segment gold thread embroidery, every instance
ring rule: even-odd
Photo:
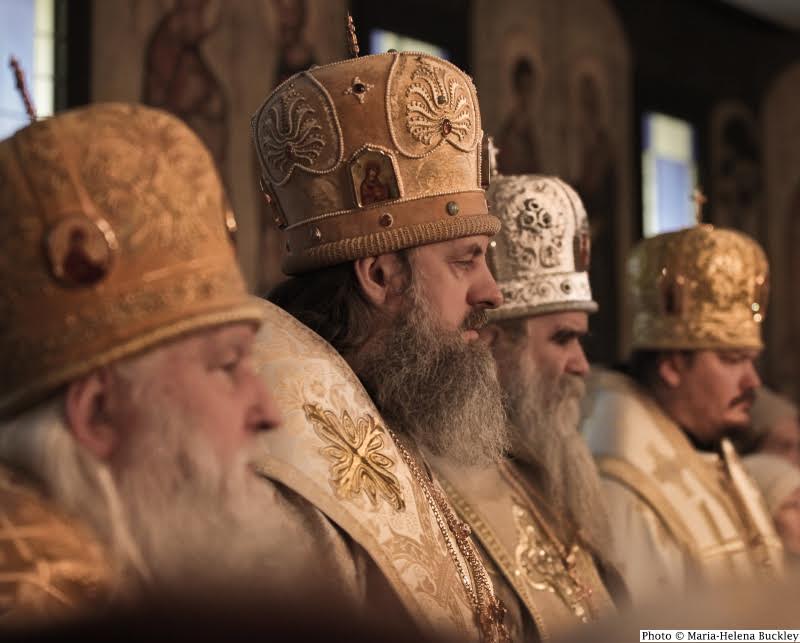
[[[378,506],[380,498],[385,499],[396,511],[405,511],[405,502],[398,480],[391,470],[395,462],[383,453],[385,430],[370,414],[353,420],[345,409],[339,419],[331,410],[324,410],[315,404],[304,404],[305,417],[313,424],[316,434],[330,445],[321,448],[321,453],[332,462],[331,471],[331,481],[339,497],[350,500],[364,491],[374,508]]]
[[[291,173],[295,166],[311,167],[320,155],[325,143],[320,122],[315,116],[315,111],[304,96],[297,91],[292,84],[280,97],[280,105],[271,105],[263,126],[264,130],[260,137],[264,143],[265,159],[273,178],[279,183],[285,180]]]
[[[429,472],[426,478],[412,455],[390,428],[389,434],[410,471],[422,490],[444,539],[452,560],[472,604],[477,625],[481,635],[481,643],[510,643],[511,639],[505,623],[506,609],[503,603],[495,594],[493,585],[487,571],[472,539],[472,531],[469,525],[458,518],[442,491],[438,489]],[[462,564],[456,551],[460,552],[467,567]]]
[[[563,556],[554,543],[541,535],[530,513],[525,509],[515,503],[512,510],[519,537],[515,553],[516,563],[526,576],[530,585],[540,591],[548,591],[557,594],[575,615],[584,623],[589,621],[592,615],[589,602],[591,590],[583,587],[575,576],[574,568],[577,558],[578,546],[574,545],[566,556]],[[545,579],[538,582],[537,578]]]
[[[453,138],[461,142],[468,136],[472,128],[471,112],[467,89],[455,77],[448,77],[445,69],[436,70],[430,62],[418,57],[419,65],[410,78],[414,81],[407,90],[406,95],[409,100],[406,107],[406,125],[412,137],[426,145],[437,145],[444,139]]]

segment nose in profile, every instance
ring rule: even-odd
[[[750,390],[758,388],[761,386],[761,379],[753,362],[749,361],[745,372],[743,375],[741,385],[744,390]]]
[[[590,369],[590,366],[582,347],[578,344],[575,348],[568,362],[567,369],[570,374],[577,375],[583,377],[587,375]]]
[[[477,277],[476,282],[470,292],[470,299],[469,304],[475,307],[486,309],[493,309],[499,307],[503,302],[503,296],[488,266],[484,260],[480,273]]]
[[[261,378],[254,376],[254,384],[256,391],[256,399],[248,415],[248,427],[255,431],[263,431],[278,427],[283,421],[279,408],[274,398]]]

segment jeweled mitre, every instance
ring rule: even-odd
[[[589,279],[590,250],[591,244],[587,215],[581,200],[571,187],[558,178],[534,175],[498,176],[493,177],[487,196],[491,207],[502,221],[502,228],[491,244],[488,258],[490,266],[504,297],[504,303],[500,308],[488,312],[493,319],[508,319],[568,310],[595,312],[598,305],[593,301]]]
[[[285,233],[284,273],[295,274],[410,247],[478,234],[496,234],[500,222],[488,213],[484,190],[488,182],[488,164],[484,161],[480,115],[475,88],[470,78],[455,66],[437,57],[419,53],[392,52],[346,60],[310,69],[289,78],[271,93],[252,119],[252,133],[262,169],[261,187],[272,211],[274,222]]]
[[[33,123],[0,143],[0,353],[4,357],[0,377],[0,416],[31,405],[70,381],[98,367],[191,331],[227,322],[261,319],[261,311],[247,294],[230,237],[236,224],[210,154],[197,136],[182,121],[162,111],[134,104],[94,104]]]
[[[641,241],[628,257],[627,275],[632,313],[632,349],[693,349],[762,348],[762,325],[765,318],[769,283],[769,267],[764,251],[756,241],[742,233],[709,225],[699,225],[694,227],[663,234]]]

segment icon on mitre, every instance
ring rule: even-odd
[[[359,207],[364,207],[374,204],[399,198],[400,194],[394,164],[391,155],[382,151],[368,148],[357,153],[350,164],[350,169],[356,201]]]

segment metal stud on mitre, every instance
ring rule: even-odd
[[[350,87],[343,91],[343,95],[353,95],[358,100],[360,104],[363,104],[369,91],[374,88],[375,85],[362,80],[359,76],[355,76],[352,80]]]
[[[459,205],[454,201],[449,201],[446,205],[446,210],[448,215],[453,216],[457,215],[460,210]]]
[[[259,186],[263,195],[265,203],[272,217],[273,221],[278,228],[282,230],[288,226],[288,222],[277,200],[272,194],[263,178],[259,178]]]
[[[321,231],[318,226],[314,226],[311,230],[311,237],[314,242],[319,242],[322,240],[323,236]]]
[[[45,241],[45,251],[49,261],[51,274],[61,285],[69,287],[86,287],[93,286],[103,280],[111,269],[115,253],[118,248],[117,240],[108,222],[103,219],[93,220],[81,215],[73,215],[61,220],[54,224],[47,234]]]
[[[387,228],[393,226],[393,216],[388,212],[382,214],[379,219],[379,224],[383,227]]]

